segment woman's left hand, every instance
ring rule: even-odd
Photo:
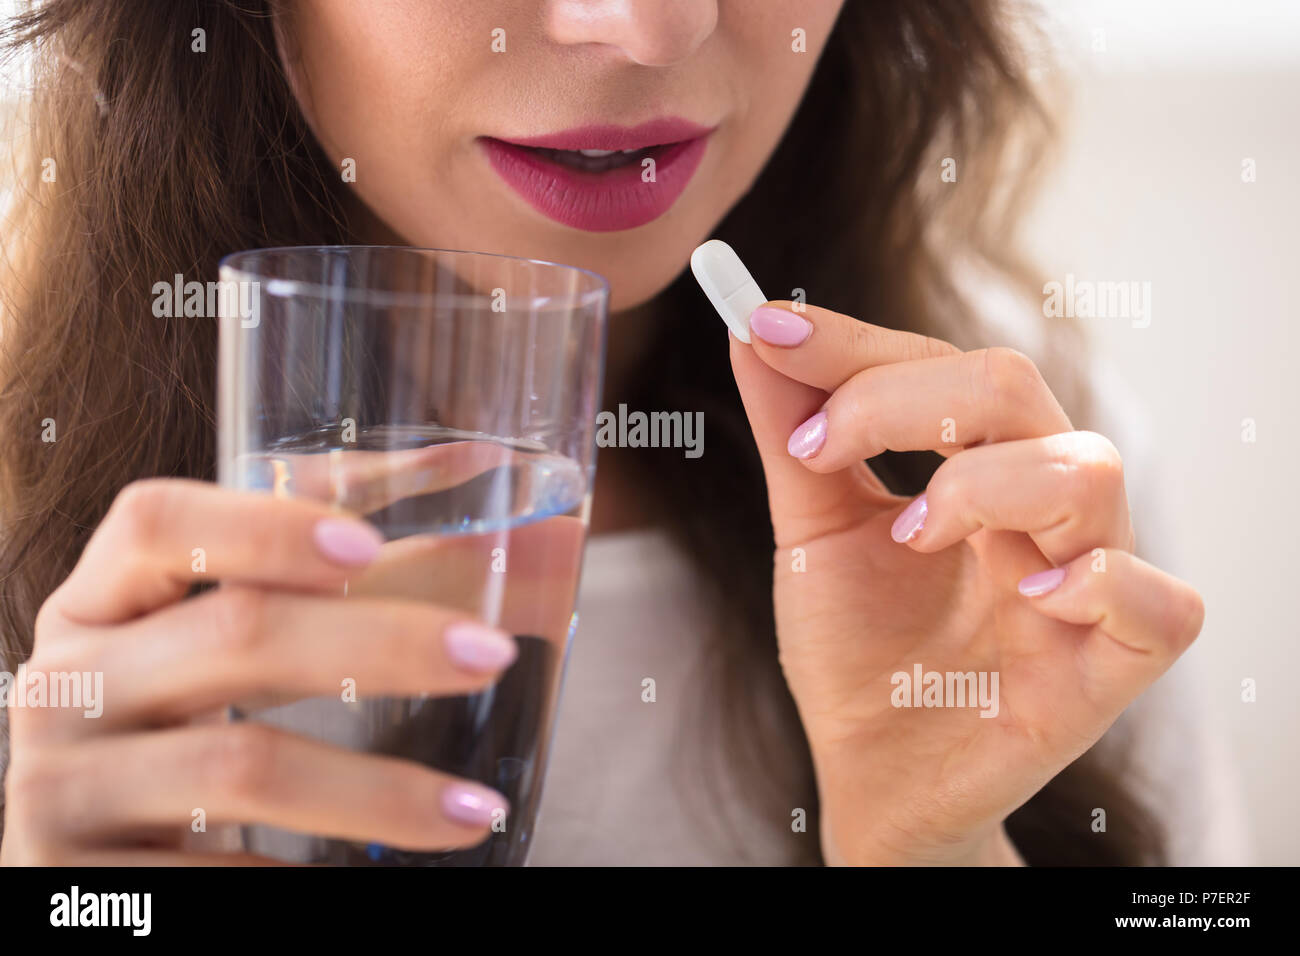
[[[781,663],[810,743],[820,796],[822,848],[828,863],[1018,863],[1003,827],[1005,818],[1099,739],[1120,713],[1186,649],[1202,628],[1203,604],[1193,588],[1136,557],[1121,463],[1113,444],[1097,434],[1075,430],[1031,361],[1015,351],[998,348],[965,353],[941,341],[873,326],[823,309],[771,302],[751,316],[752,346],[731,340],[732,365],[764,465],[776,543],[775,607]],[[921,497],[910,502],[889,493],[863,460],[885,451],[935,450],[946,457]],[[946,676],[975,674],[973,701],[955,697],[969,685]],[[946,675],[937,691],[931,678],[912,688],[916,674]]]

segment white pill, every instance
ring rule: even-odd
[[[768,300],[734,250],[725,242],[715,239],[707,241],[696,248],[691,257],[692,272],[709,300],[735,336],[744,343],[750,343],[749,316],[758,307]]]

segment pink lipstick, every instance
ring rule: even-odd
[[[583,127],[525,139],[479,138],[495,172],[537,211],[565,225],[589,231],[611,231],[635,228],[659,217],[669,209],[684,190],[703,157],[712,128],[675,118],[663,118],[632,127],[604,125]]]

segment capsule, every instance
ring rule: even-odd
[[[713,306],[736,337],[746,344],[750,343],[749,315],[768,300],[734,250],[727,243],[713,238],[697,247],[691,255],[691,267],[695,278]]]

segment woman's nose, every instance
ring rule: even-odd
[[[551,40],[564,44],[598,44],[616,48],[631,61],[644,66],[670,66],[691,56],[714,31],[718,18],[717,0],[547,0],[546,27]]]

